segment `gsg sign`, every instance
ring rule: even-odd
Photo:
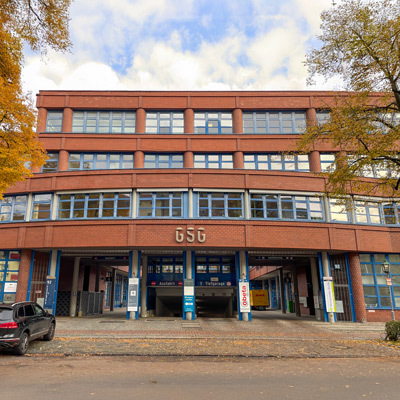
[[[176,242],[181,243],[185,240],[189,243],[193,243],[197,240],[198,243],[204,243],[206,239],[206,235],[204,231],[204,228],[201,227],[197,228],[197,232],[194,227],[187,228],[185,233],[183,228],[178,227],[176,230]]]

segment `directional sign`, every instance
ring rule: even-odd
[[[51,310],[53,309],[54,302],[55,296],[56,282],[56,278],[50,277],[49,276],[46,280],[45,296],[44,303],[44,309]]]

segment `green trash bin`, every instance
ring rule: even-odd
[[[288,311],[291,313],[295,312],[294,311],[294,306],[293,301],[288,301]]]

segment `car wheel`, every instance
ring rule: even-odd
[[[25,331],[21,336],[18,344],[15,348],[14,346],[14,353],[17,355],[24,355],[26,352],[28,348],[29,342],[29,337],[27,333]]]
[[[43,337],[43,340],[47,341],[51,341],[54,337],[55,331],[55,324],[53,323],[51,323],[49,330]]]

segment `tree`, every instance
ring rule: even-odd
[[[326,121],[309,126],[299,142],[299,151],[309,151],[327,141],[333,144],[338,151],[335,166],[327,172],[327,191],[332,195],[341,197],[350,193],[365,193],[389,196],[398,196],[400,188],[400,91],[399,87],[400,67],[400,2],[396,0],[347,0],[336,4],[321,14],[321,25],[322,33],[318,38],[322,43],[321,48],[312,50],[307,56],[306,63],[310,73],[309,84],[317,75],[321,75],[326,79],[339,76],[343,81],[348,92],[340,92],[332,103],[320,106],[330,111],[330,118]],[[362,176],[371,176],[373,170],[379,178],[363,180]]]
[[[60,51],[67,51],[71,46],[68,33],[68,10],[71,0],[0,0],[0,198],[8,187],[33,175],[26,163],[39,167],[44,164],[46,159],[46,154],[42,146],[38,141],[34,130],[36,118],[35,109],[28,95],[23,93],[21,82],[21,69],[23,65],[23,46],[25,42],[35,51],[40,51],[43,55],[48,47]]]

